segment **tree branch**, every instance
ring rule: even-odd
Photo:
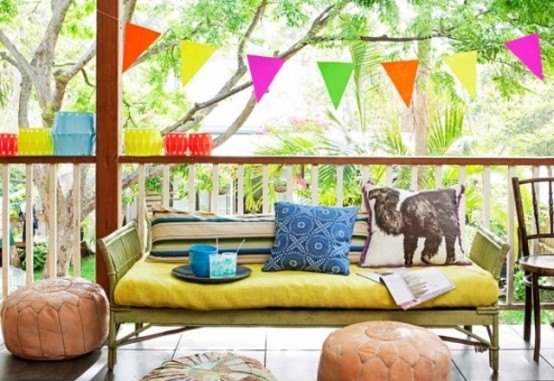
[[[174,40],[163,44],[159,44],[143,53],[139,58],[134,61],[131,67],[133,67],[145,61],[150,57],[154,55],[158,54],[166,50],[172,49],[179,45],[183,38],[179,38],[181,39]],[[191,32],[190,36],[184,37],[186,39],[193,39],[197,34],[199,29],[202,25],[201,23]]]
[[[226,130],[214,140],[214,148],[222,144],[226,141],[239,130],[250,115],[256,106],[257,102],[253,93],[249,99],[240,114]]]
[[[17,67],[20,72],[24,73],[29,77],[34,77],[35,73],[33,68],[27,60],[21,53],[17,48],[5,34],[0,29],[0,41],[12,56],[14,60],[10,60],[8,56],[3,53],[1,54],[6,60],[12,64]],[[14,64],[15,61],[18,64]]]
[[[237,53],[237,69],[234,74],[213,98],[205,102],[196,104],[178,121],[169,127],[163,130],[162,133],[170,132],[184,126],[183,130],[188,130],[198,123],[221,101],[235,94],[248,88],[252,85],[251,81],[245,83],[235,88],[232,88],[246,72],[246,66],[244,63],[244,51],[246,42],[252,33],[262,15],[266,5],[264,0],[260,5],[249,27],[242,38]],[[351,1],[344,0],[339,3],[326,8],[315,18],[306,34],[302,37],[288,49],[275,56],[289,59],[304,47],[310,44],[314,37]],[[252,96],[245,106],[244,110],[228,129],[214,141],[214,146],[220,145],[227,140],[234,133],[239,130],[241,126],[237,126],[237,121],[244,120],[254,109],[250,104]],[[194,116],[202,109],[202,112],[199,118]],[[233,131],[230,135],[226,131]]]
[[[246,72],[246,66],[244,62],[243,53],[246,45],[246,41],[248,40],[261,19],[266,9],[268,0],[262,0],[251,22],[244,35],[241,37],[237,51],[237,68],[235,72],[212,99],[202,104],[202,106],[195,104],[182,118],[172,125],[163,130],[162,133],[171,132],[183,126],[184,131],[190,129],[196,124],[201,122],[216,106],[218,102],[213,102],[214,99],[225,99],[227,95]],[[201,111],[201,113],[197,118],[195,114]]]
[[[18,62],[4,52],[0,51],[0,57],[9,63],[21,72],[23,71]]]
[[[134,13],[137,1],[138,0],[125,0],[124,3],[122,15],[122,19],[124,22],[128,22],[131,20]]]
[[[360,40],[366,42],[403,42],[422,41],[431,39],[436,38],[450,38],[450,34],[435,33],[430,35],[424,36],[397,37],[391,37],[385,34],[378,36],[360,36]],[[320,40],[325,42],[325,39]]]

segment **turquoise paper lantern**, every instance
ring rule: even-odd
[[[92,155],[95,138],[95,114],[88,112],[56,112],[52,134],[54,142],[54,154],[61,156],[88,156]]]

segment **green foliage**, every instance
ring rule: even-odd
[[[463,135],[463,131],[464,113],[461,107],[451,106],[450,108],[446,109],[442,115],[440,114],[436,116],[433,122],[430,126],[428,141],[428,151],[430,155],[438,156],[441,155],[448,155],[450,150],[454,145]],[[455,154],[460,154],[459,152],[455,152]]]
[[[17,12],[17,8],[14,0],[0,0],[0,24],[4,22],[10,21],[12,18],[16,16]]]
[[[517,270],[514,275],[514,290],[513,294],[514,298],[514,302],[521,303],[525,301],[525,289],[526,287],[523,282],[524,273],[523,271]]]
[[[46,242],[34,242],[33,249],[33,269],[36,273],[42,271],[46,263],[48,251],[48,247]],[[26,266],[25,251],[19,251],[19,255],[22,260],[21,264],[21,268],[25,270]]]

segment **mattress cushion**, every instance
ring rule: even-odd
[[[261,272],[262,264],[245,265],[253,271],[249,277],[231,283],[215,284],[203,284],[186,281],[172,275],[172,269],[178,264],[172,263],[152,262],[141,259],[123,277],[116,286],[114,293],[115,304],[121,305],[158,308],[162,307],[198,310],[218,310],[247,309],[271,307],[339,308],[356,309],[399,309],[390,296],[385,286],[358,275],[358,272],[370,270],[360,268],[356,265],[350,265],[350,274],[346,276],[321,273],[295,271]],[[413,308],[448,307],[473,307],[488,306],[496,303],[498,296],[497,282],[492,275],[475,264],[465,266],[441,266],[440,268],[455,285],[455,289],[419,305]]]

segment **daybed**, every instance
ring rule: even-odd
[[[498,348],[499,343],[498,320],[498,279],[508,248],[483,230],[477,231],[468,255],[473,264],[465,266],[442,266],[441,268],[456,285],[454,290],[406,311],[397,307],[384,286],[357,275],[358,271],[369,271],[351,263],[349,276],[297,271],[262,272],[262,263],[243,264],[252,270],[252,276],[235,282],[222,284],[199,284],[187,282],[173,276],[171,271],[179,263],[166,263],[148,260],[149,254],[143,251],[136,223],[131,223],[99,240],[99,247],[107,266],[110,284],[110,323],[108,343],[109,353],[108,368],[112,369],[116,362],[117,347],[166,334],[207,326],[310,326],[341,327],[365,321],[390,320],[428,327],[453,327],[464,334],[464,338],[449,339],[475,346],[479,350],[489,350],[490,365],[495,372],[499,367]],[[135,323],[135,331],[123,337],[117,337],[121,323]],[[142,336],[147,327],[160,326],[180,326],[168,328],[166,332]],[[479,336],[472,332],[471,326],[487,326],[488,337]]]

